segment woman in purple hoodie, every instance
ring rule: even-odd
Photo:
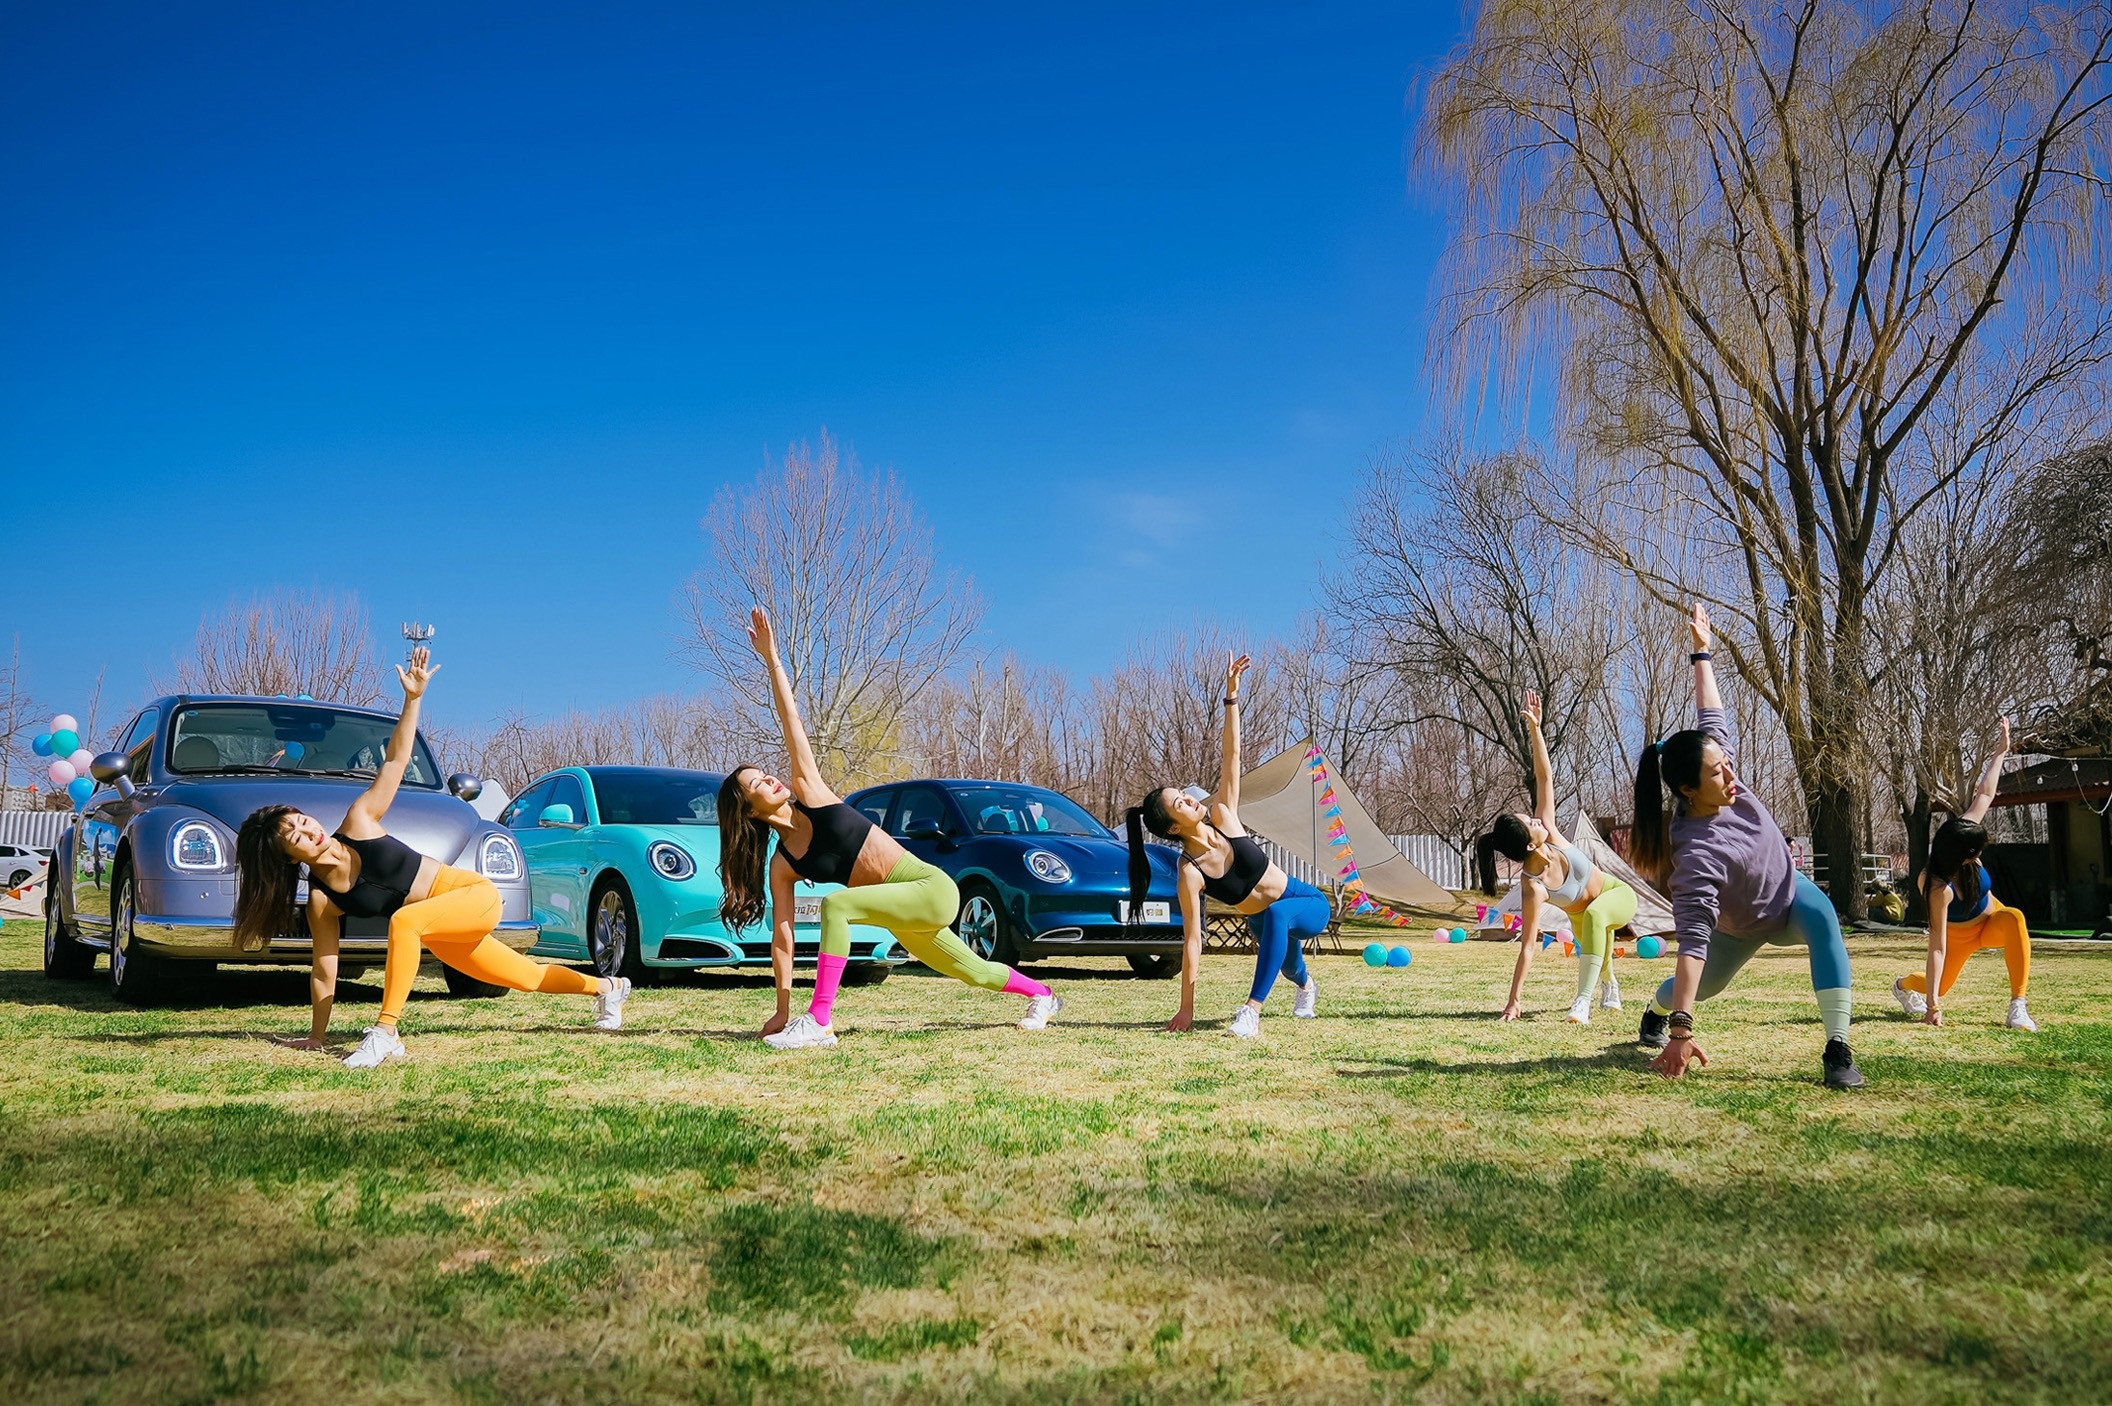
[[[1679,946],[1676,974],[1661,985],[1641,1021],[1640,1044],[1661,1050],[1652,1067],[1668,1078],[1681,1078],[1690,1062],[1709,1063],[1694,1037],[1694,1005],[1719,993],[1763,945],[1804,945],[1808,949],[1813,986],[1827,1034],[1823,1056],[1824,1082],[1835,1089],[1857,1088],[1865,1084],[1847,1041],[1852,1000],[1848,959],[1838,919],[1824,892],[1794,868],[1785,837],[1764,805],[1737,784],[1732,746],[1713,669],[1709,617],[1698,603],[1690,620],[1698,725],[1647,746],[1638,761],[1631,861],[1670,896]],[[1667,788],[1674,797],[1669,817],[1663,802]]]

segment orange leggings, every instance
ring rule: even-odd
[[[1975,952],[1989,947],[2003,948],[2014,999],[2026,996],[2030,971],[2030,946],[2024,915],[1989,895],[1987,912],[1969,922],[1949,924],[1938,994],[1939,999],[1949,993],[1968,958]],[[1917,972],[1900,979],[1902,988],[1926,995],[1925,973]]]
[[[440,962],[478,980],[522,991],[592,995],[599,993],[599,982],[568,967],[540,964],[510,949],[492,936],[502,915],[502,901],[494,885],[484,876],[443,864],[437,872],[428,898],[402,906],[390,919],[380,1023],[394,1027],[407,1001],[419,967],[421,947],[429,949]]]

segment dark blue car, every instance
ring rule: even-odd
[[[949,873],[961,890],[956,932],[978,954],[1008,965],[1061,954],[1123,956],[1141,974],[1168,977],[1179,970],[1182,936],[1176,892],[1175,852],[1166,846],[1150,845],[1153,878],[1139,923],[1128,923],[1128,853],[1125,843],[1075,802],[1057,791],[1015,783],[969,780],[918,780],[871,787],[849,796],[848,802],[901,842],[910,852]]]

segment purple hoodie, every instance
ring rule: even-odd
[[[1787,842],[1772,816],[1750,791],[1741,786],[1733,802],[1707,818],[1695,819],[1678,809],[1668,829],[1673,866],[1668,890],[1681,954],[1705,956],[1712,931],[1750,938],[1772,935],[1783,927],[1793,899],[1795,872]],[[1721,708],[1699,707],[1696,724],[1735,762],[1735,753]]]

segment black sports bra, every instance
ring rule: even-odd
[[[1203,880],[1203,890],[1206,895],[1228,905],[1237,905],[1249,897],[1265,875],[1270,864],[1268,857],[1257,842],[1247,835],[1230,836],[1212,825],[1219,835],[1226,840],[1231,850],[1231,859],[1224,874],[1213,877],[1201,871],[1195,857],[1183,853],[1184,861],[1196,867]]]
[[[361,857],[360,874],[350,890],[341,892],[331,888],[311,872],[311,882],[330,896],[344,915],[372,919],[391,915],[405,904],[409,891],[415,885],[424,856],[402,842],[386,834],[370,839],[353,839],[340,833],[334,835]]]
[[[847,884],[866,838],[874,828],[873,821],[842,801],[812,809],[794,799],[793,806],[809,818],[813,832],[803,854],[795,857],[780,844],[779,851],[795,874],[812,882]]]

